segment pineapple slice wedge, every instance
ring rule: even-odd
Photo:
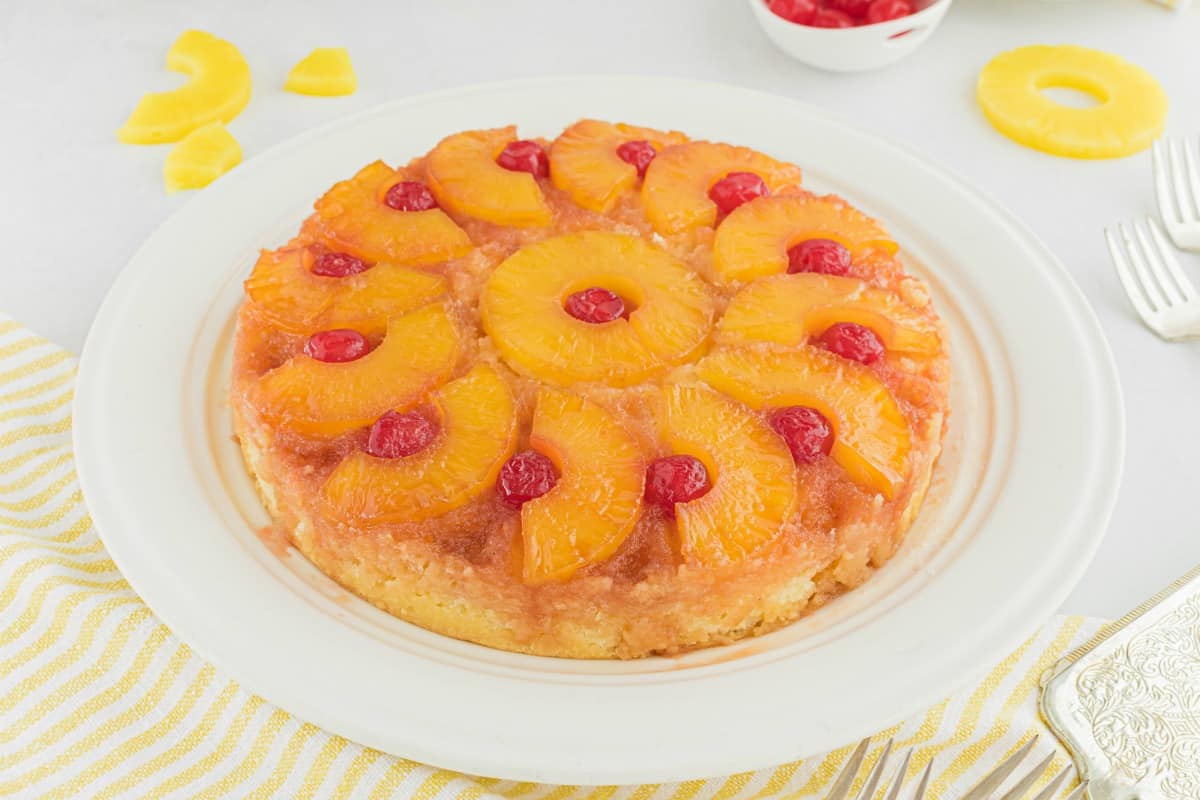
[[[704,386],[670,385],[664,393],[663,436],[674,452],[695,456],[706,466],[712,489],[697,499],[674,505],[684,561],[706,567],[717,567],[749,558],[776,539],[797,505],[797,487],[794,463],[787,446],[761,418],[742,406]]]
[[[176,90],[145,94],[117,134],[120,141],[133,144],[154,144],[178,141],[191,132],[210,122],[229,122],[245,108],[251,96],[251,78],[248,64],[236,47],[229,42],[199,30],[188,30],[179,36],[168,52],[166,64],[168,69],[190,75],[191,81]]]
[[[638,185],[639,176],[637,168],[619,157],[617,151],[621,144],[632,141],[648,141],[658,152],[669,146],[685,143],[688,137],[678,132],[667,132],[624,124],[585,119],[570,125],[553,143],[549,152],[551,178],[555,186],[568,194],[576,204],[586,209],[601,213],[609,211],[621,196]]]
[[[493,367],[480,363],[463,377],[450,382],[433,394],[430,402],[441,428],[439,436],[427,449],[410,456],[394,459],[378,458],[359,450],[346,457],[332,472],[321,489],[323,499],[341,519],[366,525],[431,519],[462,506],[492,488],[501,467],[516,446],[517,428],[514,399],[510,388]]]
[[[241,162],[242,152],[240,145],[221,122],[211,122],[189,133],[169,152],[164,162],[164,181],[167,191],[172,193],[182,190],[203,188]]]
[[[495,162],[508,143],[517,138],[516,127],[510,127],[464,132],[452,135],[441,141],[428,156],[426,164],[427,176],[431,188],[440,204],[451,211],[500,225],[527,227],[548,225],[552,219],[552,213],[535,178],[530,173],[507,170]]]
[[[339,96],[352,94],[357,88],[356,76],[347,50],[343,46],[334,48],[317,48],[294,66],[287,76],[284,87],[286,91],[313,96]]]
[[[851,322],[870,328],[879,338],[887,350],[919,356],[932,356],[941,350],[940,336],[934,323],[891,292],[852,278],[811,273],[774,275],[749,284],[733,297],[717,327],[715,338],[718,343],[730,345],[764,342],[795,346],[803,343],[836,323]]]
[[[702,348],[711,328],[716,308],[709,289],[694,273],[663,250],[638,237],[615,233],[590,231],[564,235],[527,246],[498,265],[483,288],[481,310],[483,325],[507,363],[518,371],[564,387],[583,380],[617,386],[633,385],[693,357]],[[568,295],[596,285],[618,293],[633,309],[627,317],[595,325],[572,317],[562,307]]]
[[[332,249],[346,252],[370,262],[390,262],[403,265],[429,265],[465,256],[474,246],[467,234],[440,208],[418,211],[399,211],[386,205],[384,200],[391,186],[404,180],[404,176],[381,161],[377,161],[361,169],[353,178],[337,183],[315,203],[317,233]]]
[[[856,482],[890,499],[896,496],[908,477],[911,434],[905,415],[885,385],[867,368],[814,347],[786,348],[773,345],[757,346],[716,349],[697,364],[697,374],[714,388],[758,410],[799,405],[815,408],[831,422],[835,437],[831,455]]]
[[[760,176],[773,195],[785,188],[799,186],[802,174],[798,167],[774,159],[751,149],[704,141],[697,141],[666,148],[652,161],[646,173],[642,189],[642,198],[647,217],[657,232],[665,236],[716,224],[718,209],[707,194],[711,186],[731,172],[751,172]]]
[[[311,268],[317,256],[308,245],[294,245],[261,254],[244,286],[250,302],[272,324],[287,332],[308,335],[323,330],[352,328],[369,337],[381,336],[386,330],[389,319],[422,307],[445,294],[447,286],[445,278],[433,272],[385,263],[377,264],[364,272],[344,277],[327,277],[314,274]]]
[[[523,575],[526,583],[534,584],[567,579],[582,567],[605,560],[612,555],[632,531],[641,513],[646,468],[637,442],[605,408],[574,394],[543,389],[538,395],[530,440],[532,447],[551,459],[559,473],[558,483],[549,492],[521,506],[521,529],[524,546]]]
[[[250,389],[249,402],[269,425],[310,437],[328,439],[371,424],[387,410],[410,408],[435,387],[446,381],[459,360],[462,344],[458,329],[442,304],[434,304],[389,321],[387,333],[379,346],[358,360],[341,363],[326,363],[300,354],[265,375]]]
[[[877,222],[837,199],[807,195],[794,196],[761,198],[738,207],[717,228],[713,246],[714,270],[717,282],[724,284],[752,280],[762,276],[788,272],[788,248],[805,240],[821,238],[837,241],[848,249],[855,260],[874,250],[890,255],[897,253],[898,245]]]

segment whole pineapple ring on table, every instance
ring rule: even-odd
[[[277,524],[312,562],[347,588],[397,616],[446,635],[517,652],[579,658],[631,658],[720,644],[779,628],[866,579],[894,553],[921,504],[941,443],[948,402],[948,364],[943,329],[919,280],[905,274],[883,227],[837,198],[813,198],[798,187],[799,168],[751,150],[625,125],[585,119],[544,150],[509,128],[455,134],[399,171],[374,164],[321,199],[299,238],[263,256],[248,282],[237,335],[231,406],[246,461]],[[759,186],[732,208],[711,189],[731,173],[743,173],[736,188]],[[792,259],[796,247],[816,249],[824,260]]]
[[[977,99],[987,118],[1001,133],[1024,145],[1055,155],[1094,159],[1122,157],[1146,149],[1162,133],[1169,104],[1165,93],[1154,77],[1141,68],[1113,54],[1082,46],[1027,46],[998,55],[983,68],[977,84]],[[1091,95],[1100,103],[1094,107],[1077,108],[1057,103],[1041,91],[1048,88],[1071,88]]]

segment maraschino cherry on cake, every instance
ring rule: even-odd
[[[903,272],[896,243],[881,225],[840,198],[807,192],[798,167],[750,149],[627,124],[582,119],[551,141],[522,138],[514,127],[456,133],[402,168],[376,161],[324,193],[294,239],[258,258],[239,313],[231,400],[242,451],[275,523],[317,567],[357,595],[405,620],[449,636],[511,651],[573,658],[634,658],[726,643],[779,628],[866,580],[895,553],[922,502],[940,449],[948,407],[949,368],[944,331],[921,281]]]

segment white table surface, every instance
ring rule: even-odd
[[[165,52],[179,31],[195,26],[233,40],[251,63],[256,83],[252,104],[230,126],[249,157],[304,129],[392,98],[474,82],[548,74],[619,72],[683,76],[738,84],[804,100],[913,146],[1014,210],[1063,260],[1092,302],[1110,339],[1125,390],[1128,418],[1128,450],[1124,483],[1107,539],[1083,581],[1064,606],[1067,611],[1115,618],[1200,561],[1198,447],[1200,443],[1200,344],[1163,344],[1137,323],[1113,275],[1100,235],[1104,224],[1153,212],[1149,155],[1102,163],[1053,158],[1015,145],[991,130],[972,100],[975,77],[987,59],[1006,48],[1033,43],[1077,43],[1120,53],[1156,74],[1172,100],[1169,133],[1200,135],[1200,12],[1168,13],[1143,0],[958,0],[931,41],[907,60],[880,72],[849,76],[821,74],[791,61],[767,43],[742,0],[473,0],[337,2],[214,0],[166,3],[154,0],[3,0],[0,11],[0,230],[5,251],[0,262],[0,309],[77,352],[105,291],[142,240],[189,197],[164,193],[160,172],[166,148],[121,145],[113,134],[144,90],[170,88],[179,82],[161,68]],[[320,99],[287,94],[280,88],[288,68],[312,46],[347,45],[358,70],[360,90],[348,98]],[[1184,267],[1200,282],[1200,257],[1188,256]]]

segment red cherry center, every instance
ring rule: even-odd
[[[366,271],[371,265],[349,254],[337,252],[328,252],[319,256],[312,265],[310,270],[312,274],[329,277],[344,277]]]
[[[799,464],[811,463],[830,453],[834,439],[834,433],[831,425],[825,416],[815,409],[804,406],[792,406],[778,409],[770,415],[769,422],[772,427],[784,440],[792,454],[794,461]]]
[[[502,502],[511,507],[518,508],[526,502],[538,498],[553,489],[558,479],[558,472],[553,463],[548,457],[535,451],[524,451],[511,456],[501,468],[497,481],[496,488]]]
[[[810,23],[818,8],[816,0],[770,0],[768,7],[772,13],[790,22],[806,25]]]
[[[849,250],[839,243],[829,239],[818,238],[804,241],[790,248],[788,253],[788,273],[814,273],[843,276],[850,272],[851,256]]]
[[[438,207],[436,200],[428,187],[424,183],[413,181],[400,181],[389,188],[384,198],[384,203],[389,207],[397,211],[408,212],[427,211]]]
[[[855,19],[843,12],[832,8],[820,8],[816,13],[809,24],[814,27],[829,28],[847,28],[855,26]]]
[[[877,334],[869,328],[855,323],[836,323],[824,331],[817,339],[818,343],[830,351],[842,357],[865,364],[872,364],[882,357],[885,349]]]
[[[497,158],[496,163],[507,170],[526,172],[538,177],[545,177],[549,175],[549,163],[547,155],[544,149],[538,142],[530,140],[517,140],[507,144]]]
[[[824,0],[824,6],[833,10],[839,11],[855,19],[860,19],[865,16],[872,1],[873,0]]]
[[[865,24],[874,24],[904,17],[915,13],[915,8],[909,0],[873,0],[865,13]]]
[[[730,172],[711,186],[708,193],[709,198],[717,205],[719,212],[723,215],[727,215],[744,203],[757,198],[769,195],[769,188],[760,176],[751,172]]]
[[[655,147],[647,140],[635,140],[623,143],[617,149],[617,154],[620,159],[634,166],[637,170],[639,177],[644,177],[646,170],[657,154]]]
[[[336,329],[315,333],[309,338],[304,347],[304,354],[318,361],[336,363],[353,361],[367,354],[371,349],[365,337],[358,332],[350,329]]]
[[[596,324],[611,322],[625,315],[625,304],[622,297],[607,289],[594,287],[569,295],[564,302],[564,308],[569,315],[584,322]]]
[[[700,460],[690,455],[678,454],[656,459],[647,467],[645,495],[648,502],[660,506],[671,517],[675,517],[675,504],[688,502],[706,494],[711,488],[706,468]]]
[[[380,458],[394,459],[413,455],[427,448],[437,435],[437,428],[433,423],[417,412],[400,413],[390,410],[377,419],[370,429],[365,451],[371,455]]]

